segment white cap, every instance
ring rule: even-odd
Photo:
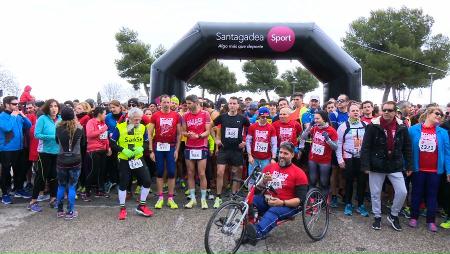
[[[320,97],[317,95],[311,95],[310,97],[310,101],[313,100],[315,100],[320,101]]]

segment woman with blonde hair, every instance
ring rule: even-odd
[[[421,201],[425,199],[427,210],[426,219],[428,230],[434,232],[438,231],[435,222],[435,216],[437,208],[437,199],[440,181],[441,177],[443,173],[447,174],[447,180],[450,181],[450,144],[448,132],[439,126],[443,119],[444,114],[440,108],[435,106],[430,106],[426,110],[419,119],[419,123],[413,126],[409,130],[409,134],[411,138],[412,148],[412,159],[413,163],[411,204],[412,208],[411,218],[408,225],[413,228],[417,227],[417,222],[419,215],[419,209]]]

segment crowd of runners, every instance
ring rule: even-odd
[[[79,101],[36,100],[31,94],[28,86],[21,97],[4,96],[0,117],[1,201],[7,206],[19,198],[30,200],[26,207],[32,212],[41,212],[46,205],[56,210],[57,217],[72,219],[79,215],[74,202],[89,202],[109,198],[111,193],[117,193],[120,206],[118,220],[124,220],[127,216],[126,202],[139,202],[134,212],[149,217],[153,215],[152,209],[197,209],[217,208],[231,195],[241,189],[236,178],[245,179],[257,166],[270,173],[266,178],[278,192],[273,199],[257,201],[267,207],[298,207],[298,202],[291,202],[287,197],[295,197],[296,182],[288,179],[299,170],[306,176],[301,185],[318,186],[328,197],[329,205],[335,209],[342,207],[344,215],[369,217],[368,204],[373,216],[372,229],[381,229],[382,209],[388,208],[387,220],[395,230],[402,230],[399,215],[409,219],[409,226],[415,228],[421,216],[425,217],[427,229],[437,232],[436,217],[443,216],[441,228],[450,229],[450,144],[449,140],[450,118],[450,103],[445,109],[436,104],[414,105],[406,101],[397,102],[389,101],[377,106],[370,101],[352,101],[344,94],[321,104],[318,96],[305,97],[300,93],[274,101],[255,101],[250,98],[220,98],[215,102],[191,94],[181,101],[176,96],[162,95],[154,102],[145,104],[132,97],[125,104],[115,100],[97,105],[93,100]],[[186,203],[176,204],[174,197],[176,195],[186,195]],[[256,228],[256,235],[265,234],[265,227]],[[287,190],[295,191],[287,196]],[[148,196],[154,192],[155,199]],[[279,150],[284,147],[284,154]]]

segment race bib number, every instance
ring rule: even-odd
[[[157,142],[156,150],[159,151],[170,151],[170,145],[169,143],[165,143]]]
[[[255,141],[255,146],[254,148],[255,152],[267,152],[268,150],[268,143],[266,142],[261,142],[257,141],[256,143]]]
[[[275,190],[277,189],[281,189],[282,187],[282,181],[279,179],[273,179],[270,183],[270,184]]]
[[[108,132],[106,131],[100,135],[99,138],[101,140],[106,140],[108,137]]]
[[[236,139],[238,138],[238,134],[239,130],[238,128],[225,128],[225,138],[231,138]]]
[[[421,138],[419,141],[419,150],[422,152],[428,152],[430,153],[435,152],[436,148],[436,141],[435,137],[431,136],[427,136],[426,138],[422,137]]]
[[[313,154],[320,155],[324,155],[324,153],[325,147],[322,145],[315,143],[313,143],[311,150]]]
[[[135,159],[137,160],[129,160],[129,165],[130,169],[135,169],[143,167],[143,164],[141,160],[139,159]]]
[[[197,160],[202,159],[202,150],[190,150],[190,160]]]
[[[362,139],[355,137],[354,138],[354,153],[357,154],[358,154],[361,149],[362,143]]]

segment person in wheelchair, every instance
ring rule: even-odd
[[[272,163],[268,165],[263,169],[264,177],[260,184],[255,187],[260,191],[255,195],[253,203],[256,207],[260,218],[257,224],[248,224],[246,227],[246,234],[245,241],[254,244],[259,240],[265,238],[269,232],[277,226],[277,221],[287,219],[298,213],[300,205],[305,198],[308,190],[308,180],[304,171],[292,163],[295,153],[295,146],[290,142],[287,141],[280,144],[278,163]],[[268,191],[263,194],[261,190],[266,189],[266,186],[271,186]]]

